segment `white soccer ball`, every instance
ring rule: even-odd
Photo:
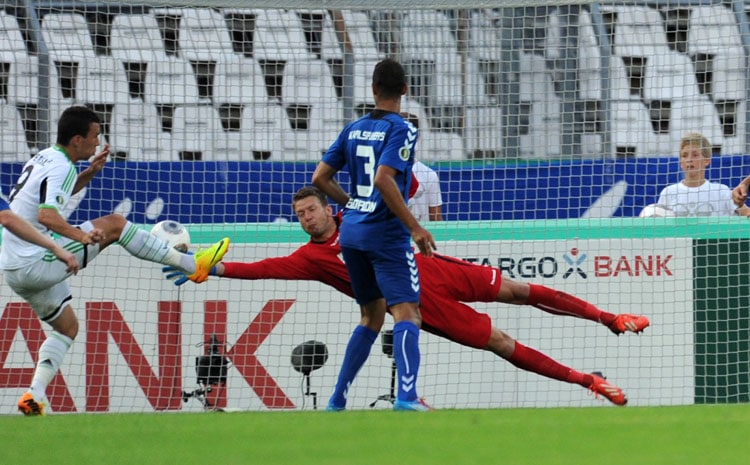
[[[651,217],[674,217],[676,216],[673,210],[668,207],[664,205],[656,204],[650,204],[643,208],[638,217],[646,218]]]
[[[154,225],[151,230],[151,234],[166,242],[171,246],[181,252],[187,252],[190,245],[190,236],[187,228],[179,222],[171,220],[164,220]]]

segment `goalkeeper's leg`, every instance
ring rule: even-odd
[[[590,390],[596,394],[602,395],[617,405],[624,405],[627,401],[623,391],[615,386],[604,382],[603,378],[590,374],[581,372],[561,364],[550,357],[532,348],[525,346],[498,329],[493,327],[487,349],[507,360],[518,368],[535,373],[553,379],[573,384],[577,384]]]
[[[570,294],[552,289],[545,286],[534,284],[518,283],[504,278],[496,301],[521,305],[530,305],[551,314],[572,316],[585,319],[603,324],[616,334],[620,334],[627,331],[639,333],[649,326],[650,322],[645,316],[628,314],[615,314],[603,311],[594,305]]]

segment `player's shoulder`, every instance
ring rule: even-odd
[[[32,164],[36,166],[51,169],[68,169],[74,166],[73,162],[65,155],[65,153],[58,150],[53,147],[50,147],[39,152],[27,162],[27,165]]]

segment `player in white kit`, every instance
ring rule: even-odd
[[[14,213],[28,221],[40,232],[53,237],[58,244],[74,255],[83,269],[106,247],[116,242],[135,257],[184,269],[192,281],[201,282],[206,279],[211,268],[227,251],[229,240],[225,238],[206,250],[190,255],[181,253],[116,213],[85,222],[77,227],[70,225],[61,213],[72,195],[84,188],[106,164],[109,148],[106,144],[101,152],[95,153],[99,143],[100,122],[96,113],[84,106],[73,106],[65,110],[59,118],[57,144],[41,151],[24,165],[23,170],[9,196],[10,208]],[[53,331],[40,348],[36,368],[30,388],[18,401],[18,409],[26,415],[43,415],[49,411],[46,390],[78,332],[78,320],[70,304],[72,297],[67,279],[71,274],[68,266],[46,249],[22,239],[4,230],[0,255],[0,269],[4,270],[6,281],[13,291],[27,301],[41,320],[51,325]],[[90,159],[90,165],[79,173],[75,164]]]

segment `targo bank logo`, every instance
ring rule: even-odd
[[[510,256],[502,256],[495,259],[488,257],[475,257],[463,258],[467,261],[481,265],[494,266],[502,270],[503,274],[511,278],[553,278],[560,274],[565,279],[619,278],[626,277],[660,277],[673,275],[670,262],[673,258],[673,254],[639,254],[635,253],[606,255],[602,254],[591,256],[577,248],[573,248],[559,257],[549,255]]]

